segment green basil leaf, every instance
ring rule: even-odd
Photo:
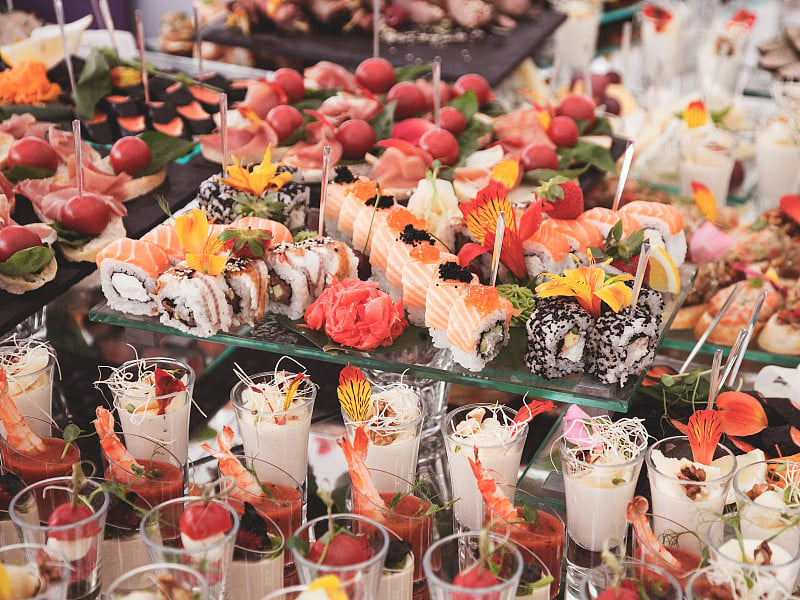
[[[477,96],[473,90],[468,90],[467,92],[451,100],[446,106],[450,106],[459,110],[464,116],[466,121],[469,123],[473,116],[480,109]]]
[[[169,163],[184,155],[192,150],[196,144],[195,142],[171,136],[155,131],[145,131],[138,136],[147,144],[151,151],[151,164],[136,175],[136,177],[140,177],[157,173]]]
[[[459,149],[459,160],[456,166],[463,166],[468,156],[474,153],[478,148],[478,140],[492,130],[492,125],[483,121],[472,119],[465,130],[457,138]]]
[[[97,103],[112,91],[111,68],[105,56],[100,52],[93,50],[89,54],[79,79],[72,91],[72,95],[78,116],[83,119],[93,119]]]
[[[407,65],[395,68],[395,76],[397,81],[414,81],[432,71],[432,63],[428,62],[424,63]]]
[[[32,167],[17,165],[15,165],[5,173],[6,178],[12,183],[16,183],[22,180],[29,179],[40,179],[53,176],[55,172],[54,170],[38,167]]]
[[[0,273],[10,276],[21,276],[39,272],[49,264],[54,255],[53,249],[47,246],[36,246],[29,248],[17,251],[4,262],[0,262]]]
[[[369,123],[372,127],[375,133],[376,141],[390,138],[392,134],[392,130],[394,123],[394,111],[398,101],[394,100],[385,105],[384,107],[376,116],[369,120]]]
[[[589,134],[594,135],[612,135],[613,133],[612,128],[610,122],[607,118],[603,117],[596,117],[594,124],[588,131]]]
[[[575,161],[582,163],[586,163],[607,172],[616,173],[616,166],[609,149],[605,148],[584,140],[579,140],[573,148],[558,148],[557,153],[562,157],[570,156]]]
[[[96,237],[97,236],[79,233],[64,227],[62,223],[58,222],[53,222],[49,224],[57,233],[59,243],[73,248],[82,246]]]

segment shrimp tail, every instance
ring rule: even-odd
[[[346,435],[338,442],[342,448],[347,462],[352,483],[366,499],[379,508],[387,508],[375,485],[371,474],[365,462],[369,442],[365,428],[362,424],[356,430],[353,442],[350,441]]]
[[[645,562],[649,553],[653,553],[668,565],[677,568],[681,568],[681,563],[658,539],[655,535],[651,527],[647,517],[647,513],[649,506],[647,499],[642,496],[635,496],[628,504],[626,512],[626,518],[633,526],[638,538],[643,542],[642,546],[645,553]]]
[[[121,441],[114,430],[115,421],[112,413],[103,407],[96,407],[96,419],[92,422],[97,432],[102,449],[117,465],[121,466],[124,470],[131,469],[135,466],[141,469],[142,467],[130,453]]]
[[[0,420],[6,431],[8,443],[19,452],[28,455],[41,454],[45,449],[44,441],[34,433],[20,412],[10,395],[8,384],[7,375],[4,369],[0,368]]]
[[[474,447],[474,459],[468,456],[467,458],[478,484],[478,487],[485,502],[489,506],[502,518],[508,522],[514,522],[519,521],[519,516],[517,510],[506,496],[499,488],[498,484],[488,471],[482,464],[478,456],[478,448]]]
[[[362,463],[366,460],[369,443],[369,437],[364,426],[362,425],[357,428],[355,433],[353,445],[355,454]]]
[[[513,433],[515,433],[525,424],[531,421],[538,415],[551,410],[555,407],[552,401],[546,401],[534,400],[526,404],[518,411],[513,420]]]
[[[231,427],[227,426],[223,427],[222,431],[218,433],[217,437],[217,441],[221,452],[227,454],[231,454],[231,449],[235,436],[235,434]]]

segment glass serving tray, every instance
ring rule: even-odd
[[[787,355],[771,353],[758,348],[756,335],[745,354],[745,360],[761,363],[790,367],[795,367],[800,364],[800,356]],[[662,346],[666,348],[690,352],[696,343],[692,329],[668,331],[662,342]],[[706,342],[700,349],[701,354],[713,354],[718,349],[722,349],[726,358],[731,351],[730,347],[718,345]]]
[[[449,352],[434,348],[426,334],[420,337],[419,343],[401,350],[386,352],[365,352],[354,350],[323,350],[299,334],[289,329],[273,315],[268,315],[254,328],[246,328],[234,333],[220,333],[208,339],[215,342],[305,358],[400,373],[405,372],[412,376],[519,394],[526,394],[550,400],[598,407],[616,411],[626,411],[642,377],[622,387],[604,384],[595,377],[587,374],[577,374],[557,380],[546,380],[528,371],[523,361],[527,341],[525,332],[519,329],[512,330],[511,340],[496,359],[479,372],[471,372],[451,362]],[[90,311],[89,316],[92,320],[109,324],[157,332],[192,337],[158,322],[156,318],[123,314],[109,308],[106,302],[102,302]],[[665,316],[660,333],[659,343],[686,296],[696,274],[694,265],[682,265],[681,270],[681,292],[676,295],[666,295]]]

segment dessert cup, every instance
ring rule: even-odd
[[[415,583],[415,566],[418,562],[421,570],[421,560],[417,561],[415,553],[411,551],[405,557],[402,564],[394,566],[384,564],[380,580],[378,600],[411,600],[415,595],[415,590],[419,594],[427,594],[427,589],[424,579]],[[387,530],[392,541],[398,541],[402,539],[391,530]]]
[[[105,590],[104,599],[109,600],[124,600],[128,595],[140,592],[148,592],[156,595],[160,589],[159,577],[169,576],[179,585],[191,593],[193,600],[210,600],[208,583],[203,575],[194,569],[180,564],[157,563],[143,566],[124,573],[113,581]]]
[[[113,372],[105,382],[110,388],[123,432],[140,436],[127,443],[128,450],[136,457],[149,457],[159,445],[166,446],[184,466],[188,459],[188,442],[189,422],[193,389],[195,381],[195,372],[189,365],[176,359],[159,357],[138,359],[126,362]],[[157,396],[152,379],[156,368],[168,372],[183,383],[186,390]]]
[[[56,360],[55,350],[48,344],[35,340],[20,340],[0,345],[0,366],[5,370],[8,381],[10,396],[32,430],[41,437],[51,437],[50,418],[52,414],[52,399]],[[6,437],[3,425],[0,423],[0,437]]]
[[[229,531],[213,540],[190,548],[184,546],[179,525],[181,515],[190,503],[203,501],[202,497],[186,497],[167,501],[156,506],[144,515],[139,527],[152,563],[175,563],[189,566],[199,571],[208,583],[210,596],[216,599],[228,598],[230,566],[232,559],[236,535],[239,527],[239,516],[235,509],[228,504],[217,500],[208,501],[222,505],[230,516],[232,525]]]
[[[738,139],[731,133],[721,129],[704,127],[688,130],[680,141],[679,190],[680,195],[689,198],[693,197],[692,182],[697,182],[706,186],[714,195],[719,207],[724,207],[727,201],[730,181],[738,146]]]
[[[675,436],[655,442],[646,452],[646,458],[652,503],[652,514],[673,521],[694,532],[697,536],[681,536],[678,541],[678,548],[697,554],[701,553],[701,541],[705,538],[709,523],[723,511],[729,486],[735,467],[732,452],[719,443],[714,455],[714,460],[727,456],[731,457],[728,465],[723,462],[722,468],[697,466],[693,468],[691,447],[686,436]],[[654,521],[656,537],[665,534],[659,527],[668,522]],[[697,475],[692,475],[691,471],[696,471]]]
[[[554,73],[557,83],[569,82],[572,75],[586,70],[595,56],[598,34],[603,7],[602,2],[595,0],[551,0],[551,4],[556,11],[563,13],[567,16],[566,21],[559,26],[554,35],[555,44],[554,53],[554,70],[556,66],[561,73]]]
[[[72,466],[80,460],[80,453],[77,445],[73,443],[65,450],[67,443],[61,438],[62,432],[54,424],[52,434],[57,437],[43,437],[45,451],[36,455],[25,454],[17,450],[5,439],[0,436],[0,456],[3,472],[11,472],[17,475],[27,484],[32,484],[50,478],[70,475],[72,471]],[[42,427],[51,427],[50,423],[30,417],[25,420],[37,423]]]
[[[330,574],[337,575],[348,598],[365,600],[378,597],[381,576],[389,544],[389,535],[382,525],[371,519],[356,515],[344,514],[334,514],[330,518],[336,527],[349,531],[353,536],[364,537],[373,554],[366,560],[357,564],[335,565],[320,564],[308,558],[306,554],[293,546],[292,552],[301,583],[308,584],[319,577]],[[307,522],[295,532],[294,537],[308,541],[311,546],[328,532],[329,524],[329,516],[322,516]],[[342,532],[338,535],[348,535]]]
[[[11,598],[16,597],[15,593],[23,592],[22,597],[31,600],[66,600],[70,576],[70,564],[64,555],[44,545],[29,543],[8,545],[0,548],[0,562],[10,579],[16,582],[11,587]],[[46,573],[46,577],[41,576]]]
[[[266,526],[265,532],[269,539],[269,547],[263,545],[256,550],[253,543],[261,540],[253,537],[256,533],[256,526],[249,522],[252,516],[242,503],[229,499],[238,512],[244,513],[240,518],[240,531],[235,544],[230,573],[229,597],[244,600],[259,600],[266,594],[283,587],[284,575],[285,539],[276,523],[258,509],[253,508]]]
[[[499,484],[516,484],[523,449],[528,432],[528,424],[523,424],[512,434],[512,421],[518,412],[506,406],[478,404],[471,404],[450,411],[445,417],[443,432],[448,461],[451,487],[451,497],[455,499],[454,514],[458,525],[463,529],[476,531],[480,529],[483,522],[483,500],[467,457],[474,458],[476,447],[481,462],[486,469],[493,472],[493,476]],[[477,432],[478,436],[471,434],[472,428],[465,428],[464,424],[475,420],[469,415],[479,409],[484,409],[487,413],[483,421],[495,418],[500,426],[492,427],[491,435]],[[478,425],[486,426],[480,420]]]
[[[737,83],[749,37],[749,28],[743,27],[729,26],[708,34],[698,49],[697,60],[698,74],[701,86],[706,94],[720,92],[729,95],[735,95],[737,87]]]
[[[124,574],[150,563],[148,553],[140,532],[141,516],[153,507],[143,498],[127,492],[125,501],[112,494],[106,519],[103,541],[102,587],[106,591],[113,581]]]
[[[760,213],[778,206],[780,198],[788,194],[795,194],[798,190],[798,175],[800,171],[800,147],[798,143],[796,126],[787,117],[773,117],[761,125],[756,131],[756,164],[758,176],[757,185],[757,202]]]
[[[431,600],[480,600],[488,598],[495,600],[511,600],[515,598],[519,581],[523,570],[523,560],[519,550],[514,544],[505,543],[502,537],[494,534],[486,536],[495,546],[486,558],[488,562],[501,565],[499,572],[495,575],[498,583],[485,587],[464,587],[453,583],[456,577],[463,571],[472,567],[478,568],[480,539],[483,534],[475,532],[465,532],[451,535],[434,542],[426,553],[422,563],[428,584]]]
[[[732,600],[786,600],[791,595],[775,577],[764,574],[758,574],[754,577],[746,577],[741,573],[732,573],[727,570],[712,566],[696,571],[687,582],[685,588],[685,599],[690,600],[717,600],[721,598],[728,598]]]
[[[10,500],[27,485],[16,474],[9,472],[2,473],[2,469],[0,469],[0,547],[17,543],[20,541],[16,528],[10,517],[9,510]]]
[[[682,600],[683,595],[681,585],[670,573],[653,565],[633,560],[624,560],[619,563],[621,571],[619,575],[607,565],[602,565],[588,570],[580,586],[580,600],[594,600],[605,591],[616,586],[620,579],[636,579],[647,591],[647,596],[653,600]]]
[[[680,547],[680,540],[684,537],[696,538],[697,534],[677,523],[663,517],[647,514],[643,516],[647,520],[650,532],[659,531],[660,535],[650,537],[649,533],[641,533],[637,527],[633,526],[633,550],[632,555],[634,559],[657,567],[664,570],[677,579],[681,586],[685,585],[689,578],[700,566],[702,559],[702,555],[685,550]],[[679,562],[679,566],[660,554],[665,550]]]
[[[643,88],[671,89],[680,71],[682,63],[682,50],[684,43],[685,18],[687,10],[684,4],[679,2],[647,2],[637,15],[640,26],[640,33],[642,53],[642,66]],[[668,12],[672,16],[666,21],[651,14],[652,9]]]
[[[21,490],[11,501],[9,508],[11,518],[18,530],[23,542],[46,545],[50,549],[60,552],[69,562],[70,574],[67,598],[73,600],[94,597],[100,592],[100,567],[103,561],[103,534],[110,498],[97,481],[86,480],[78,491],[84,504],[93,512],[90,516],[69,525],[55,526],[47,525],[52,514],[60,505],[72,503],[72,477],[58,477],[40,481]]]

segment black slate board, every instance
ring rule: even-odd
[[[493,34],[481,40],[437,48],[427,45],[388,45],[382,41],[380,55],[399,67],[420,62],[431,62],[437,57],[441,57],[443,78],[453,81],[465,73],[478,73],[485,77],[491,86],[497,85],[524,59],[530,56],[534,51],[566,18],[564,14],[544,9],[535,19],[519,21],[516,29],[507,34]],[[311,63],[321,60],[333,61],[352,69],[372,54],[372,38],[370,34],[356,33],[341,34],[319,33],[301,35],[275,31],[257,31],[247,35],[237,28],[227,28],[222,24],[216,24],[204,29],[203,40],[225,45],[249,48],[254,51],[300,59]],[[465,61],[464,50],[470,61]]]
[[[195,197],[197,187],[201,181],[219,171],[219,166],[211,163],[199,156],[195,156],[185,165],[170,163],[167,167],[167,180],[161,187],[146,195],[126,203],[129,215],[123,219],[129,237],[138,238],[164,220],[165,216],[155,199],[155,194],[163,194],[172,210],[178,209]],[[46,284],[40,289],[17,296],[0,291],[0,334],[7,332],[19,323],[65,292],[75,284],[96,270],[95,263],[72,263],[64,259],[57,250],[58,271],[54,280]],[[17,209],[12,218],[23,224],[37,221],[29,201],[17,195]]]

